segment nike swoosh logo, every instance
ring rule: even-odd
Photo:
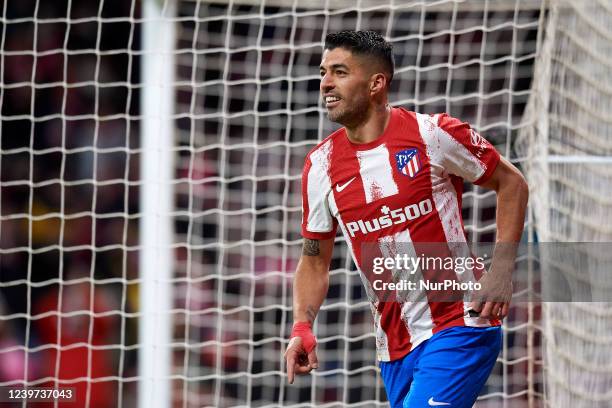
[[[440,402],[435,402],[432,396],[428,401],[428,405],[431,406],[447,406],[451,405],[450,403]]]
[[[339,192],[343,191],[356,177],[354,177],[345,183],[341,185],[337,184],[336,187],[336,191]]]

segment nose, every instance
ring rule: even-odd
[[[327,73],[321,77],[320,85],[320,89],[322,93],[324,93],[328,92],[334,88],[334,85],[331,76]]]

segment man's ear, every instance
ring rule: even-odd
[[[382,73],[376,73],[371,76],[370,81],[370,93],[372,94],[376,94],[380,92],[386,88],[387,84],[387,77]]]

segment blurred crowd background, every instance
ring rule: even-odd
[[[87,397],[92,408],[115,405],[120,386],[135,388],[136,383],[126,381],[121,385],[115,378],[136,376],[136,352],[130,345],[136,343],[136,321],[128,316],[137,308],[136,284],[122,284],[138,277],[136,245],[138,241],[138,187],[132,183],[138,179],[138,107],[139,55],[130,52],[140,48],[140,26],[128,21],[140,13],[140,3],[120,0],[90,1],[68,1],[2,0],[0,80],[1,126],[0,179],[1,183],[0,264],[0,326],[0,382],[27,380],[41,386],[51,383],[44,378],[52,377],[67,380],[83,377],[95,378],[88,391],[86,382],[76,382],[78,406],[85,406]],[[27,356],[19,346],[26,346],[29,351]],[[64,313],[58,325],[57,313]]]

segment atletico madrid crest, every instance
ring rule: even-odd
[[[395,154],[397,169],[403,174],[412,178],[416,177],[421,168],[421,164],[419,158],[418,150],[415,148],[411,148],[399,152]]]

